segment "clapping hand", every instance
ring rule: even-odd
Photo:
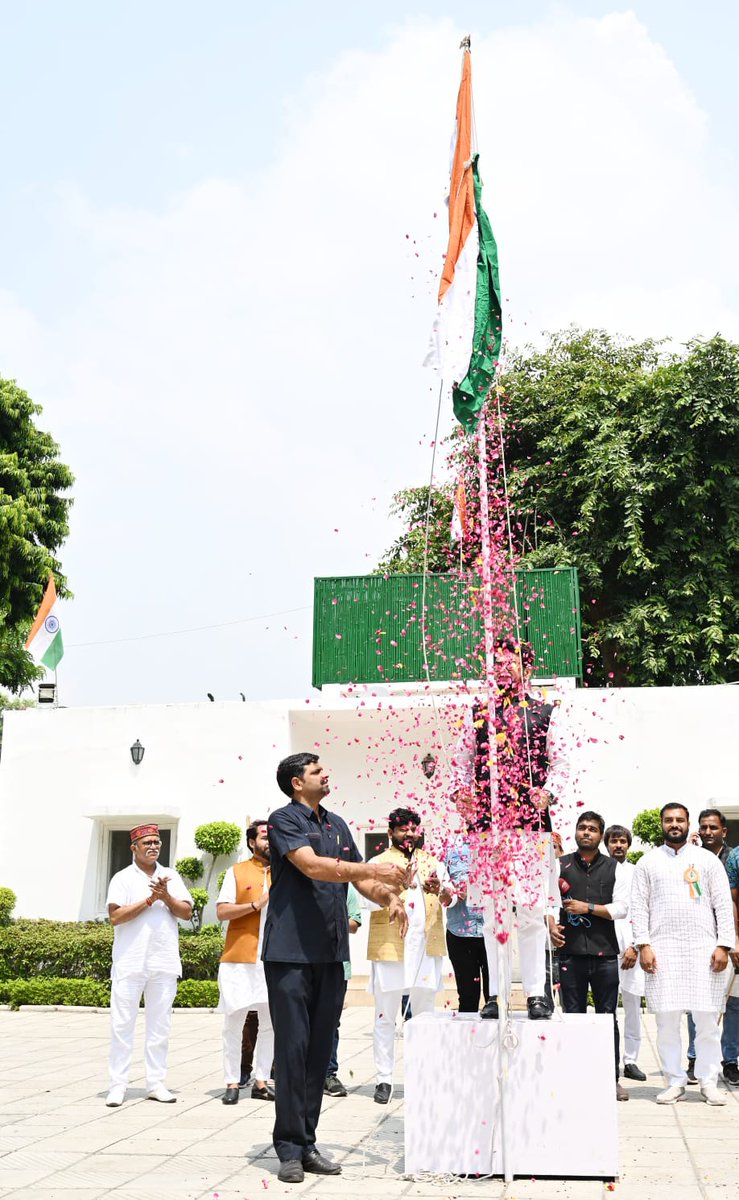
[[[151,894],[154,900],[160,900],[166,902],[170,898],[168,890],[168,883],[169,877],[161,876],[150,883]]]

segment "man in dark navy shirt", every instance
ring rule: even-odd
[[[364,863],[345,821],[321,805],[330,790],[327,773],[314,753],[298,753],[281,760],[277,770],[278,787],[292,802],[269,815],[269,830],[272,882],[262,950],[275,1040],[275,1089],[276,1115],[273,1140],[280,1163],[279,1179],[284,1182],[302,1182],[305,1173],[339,1174],[342,1168],[319,1153],[314,1142],[327,1070],[344,993],[344,961],[350,958],[346,894],[349,881],[371,901],[387,908],[404,935],[408,920],[398,892],[409,885],[408,871],[392,863]]]

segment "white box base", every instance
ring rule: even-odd
[[[592,1014],[555,1016],[549,1021],[531,1021],[523,1014],[512,1014],[512,1025],[518,1045],[508,1051],[502,1123],[499,1081],[499,1022],[482,1020],[475,1014],[438,1013],[420,1015],[405,1023],[405,1171],[411,1174],[418,1172],[494,1175],[520,1175],[613,1178],[618,1174],[618,1141],[612,1016]],[[502,1140],[505,1131],[505,1163]]]

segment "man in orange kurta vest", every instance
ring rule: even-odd
[[[253,854],[250,858],[236,864],[226,872],[217,905],[217,919],[228,922],[224,950],[220,962],[218,978],[220,992],[218,1010],[224,1014],[223,1045],[225,1089],[222,1102],[229,1105],[238,1103],[241,1066],[242,1034],[247,1011],[256,1010],[259,1028],[255,1049],[255,1080],[251,1094],[253,1099],[274,1100],[274,1091],[269,1084],[274,1048],[274,1035],[270,1017],[261,948],[270,883],[268,828],[266,819],[253,822],[246,831],[247,846]]]

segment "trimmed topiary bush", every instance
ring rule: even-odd
[[[184,857],[176,861],[174,865],[176,870],[184,879],[194,883],[202,878],[204,871],[204,867],[201,859],[193,855]]]

